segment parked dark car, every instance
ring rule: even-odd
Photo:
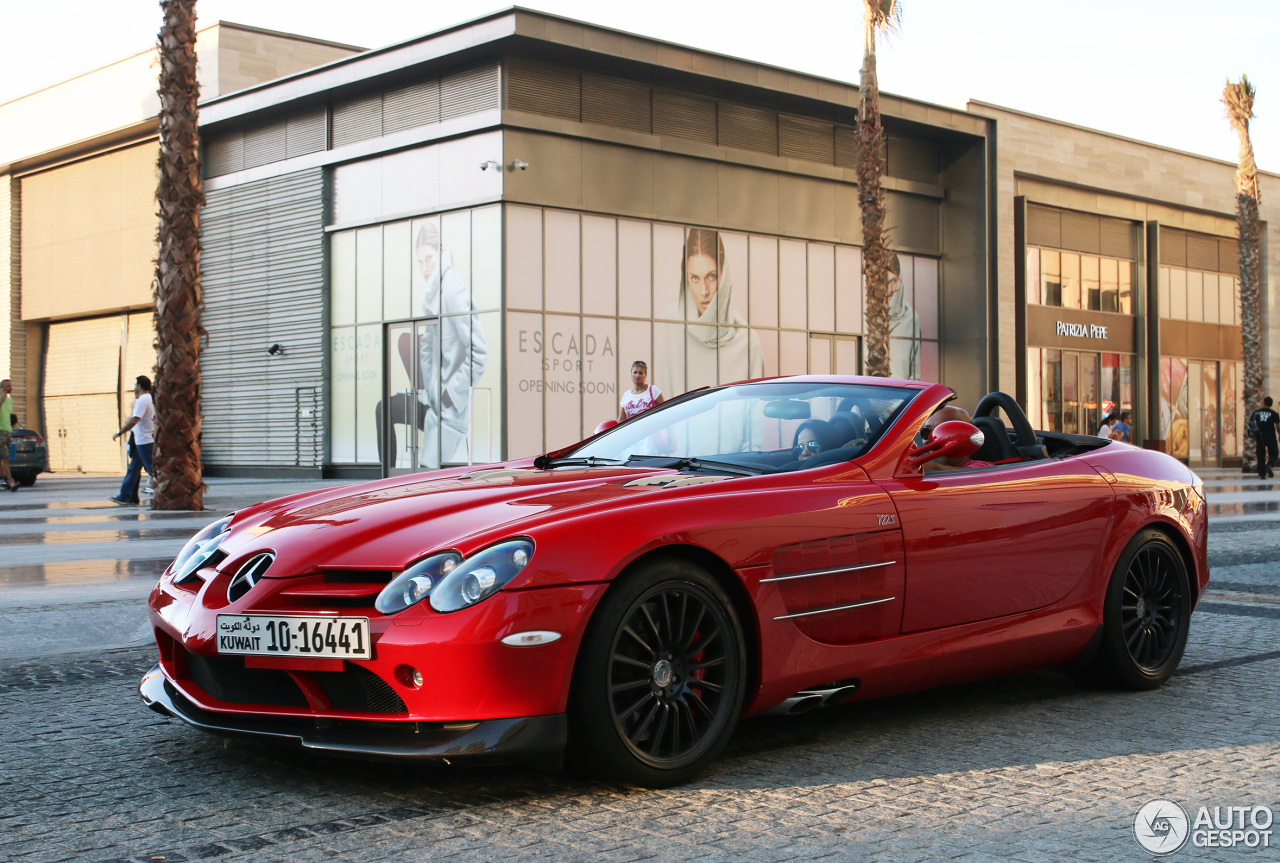
[[[45,439],[36,431],[23,428],[13,428],[12,433],[12,441],[9,454],[11,472],[15,481],[26,488],[35,484],[37,477],[41,472],[49,472],[48,451]]]

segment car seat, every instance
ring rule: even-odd
[[[1009,461],[1022,461],[1021,457],[1013,446],[1003,422],[999,418],[987,416],[973,418],[973,424],[984,434],[984,444],[971,456],[972,460],[985,461],[994,464]]]

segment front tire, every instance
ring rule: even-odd
[[[1097,679],[1134,690],[1156,689],[1171,677],[1180,663],[1188,637],[1191,609],[1191,587],[1185,560],[1168,536],[1159,530],[1149,528],[1141,531],[1131,540],[1117,562],[1105,597],[1102,638],[1098,651],[1089,669]]]
[[[580,649],[570,706],[570,757],[589,772],[601,778],[650,787],[665,787],[686,782],[704,770],[719,755],[736,725],[746,688],[746,654],[742,628],[733,605],[723,588],[705,570],[685,561],[668,559],[647,564],[612,586],[592,618]]]

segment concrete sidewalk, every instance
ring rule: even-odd
[[[121,506],[108,499],[119,491],[120,478],[42,475],[35,486],[15,493],[0,493],[0,663],[26,658],[79,651],[98,651],[151,641],[144,602],[155,581],[193,533],[223,515],[261,500],[343,484],[337,481],[305,481],[208,478],[204,512],[153,512],[146,506]]]

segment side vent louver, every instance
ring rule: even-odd
[[[581,76],[575,71],[559,68],[518,58],[509,58],[507,70],[507,107],[513,110],[547,115],[575,121],[581,121]]]
[[[652,97],[653,128],[655,134],[689,139],[715,145],[717,141],[717,121],[715,101],[672,91],[655,90]]]

